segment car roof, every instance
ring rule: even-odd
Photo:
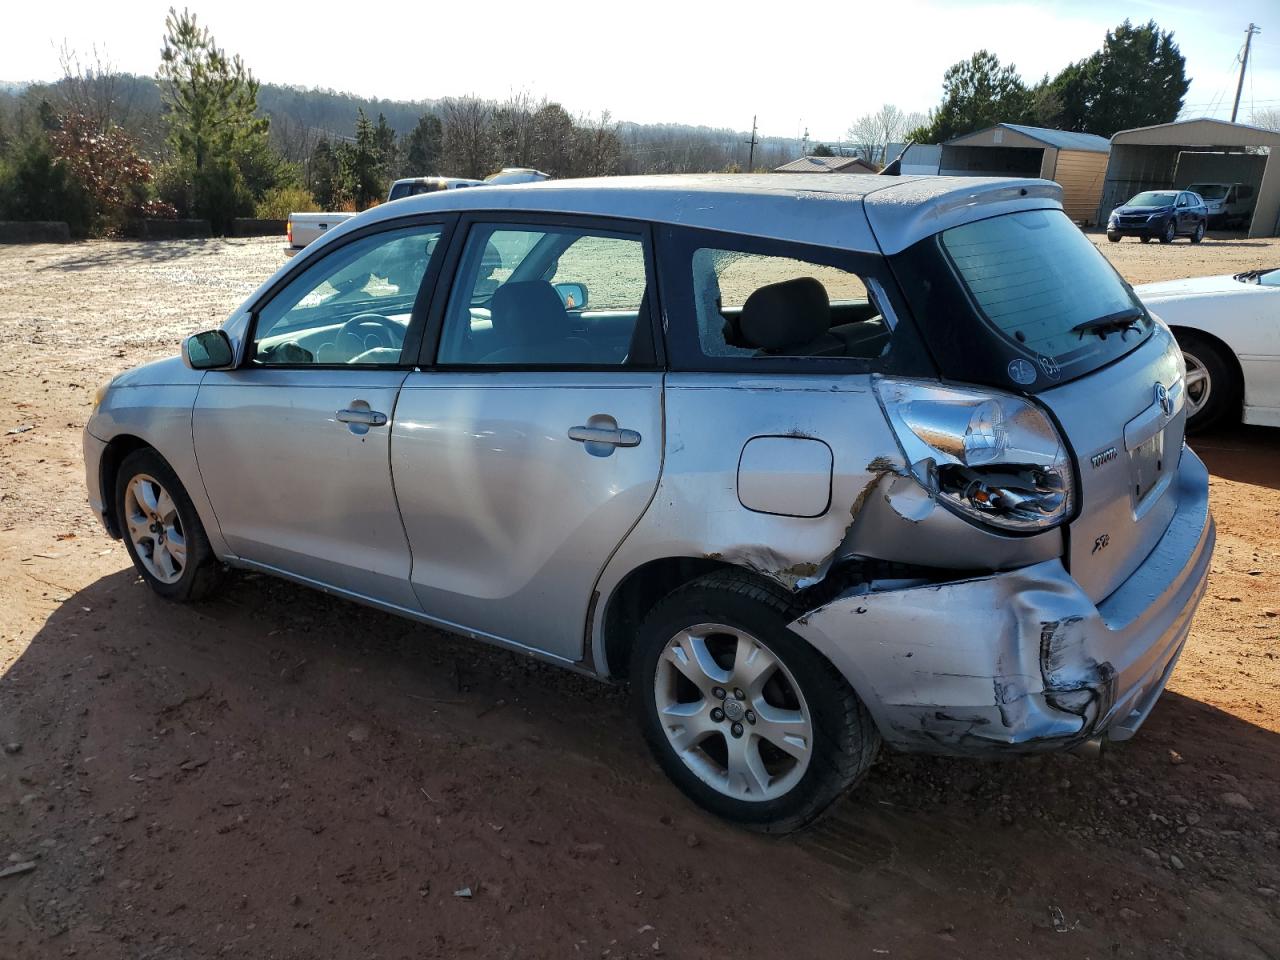
[[[450,211],[498,211],[589,215],[672,224],[866,252],[895,253],[928,236],[963,223],[1021,209],[1061,208],[1061,187],[1051,181],[1032,179],[918,176],[889,177],[869,174],[711,174],[701,175],[627,176],[504,185],[486,185],[483,189],[429,193],[382,204],[350,220],[324,238],[328,240],[377,221],[417,214]]]

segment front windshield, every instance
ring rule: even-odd
[[[1215,200],[1224,198],[1229,190],[1228,186],[1220,184],[1193,184],[1186,189],[1195,193],[1207,200]]]
[[[1176,193],[1170,192],[1147,191],[1139,194],[1129,201],[1125,206],[1150,207],[1159,207],[1172,205],[1175,201]]]

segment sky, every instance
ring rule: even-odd
[[[1280,108],[1280,4],[1275,0],[1083,0],[965,3],[937,0],[818,4],[747,0],[625,3],[573,0],[428,4],[359,4],[304,0],[289,3],[187,0],[226,51],[240,54],[261,81],[348,91],[365,96],[414,100],[469,94],[500,99],[518,90],[561,102],[575,115],[609,111],[615,120],[688,123],[748,130],[755,115],[762,135],[838,140],[853,120],[887,102],[922,113],[940,102],[943,71],[983,47],[1015,66],[1029,83],[1097,50],[1108,30],[1127,17],[1138,23],[1152,18],[1175,35],[1193,79],[1183,116],[1229,117],[1246,25],[1253,21],[1264,29],[1254,40],[1239,119],[1248,121],[1251,109]],[[59,77],[58,50],[64,43],[83,54],[95,47],[120,71],[150,75],[156,70],[169,0],[13,0],[5,13],[0,42],[0,81],[50,80]]]

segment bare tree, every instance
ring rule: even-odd
[[[620,165],[622,149],[617,124],[612,121],[610,112],[605,110],[596,121],[588,116],[579,117],[576,124],[576,155],[574,165],[574,174],[582,176],[605,176],[617,173]]]
[[[82,61],[81,54],[64,41],[58,52],[58,58],[63,77],[58,87],[63,113],[83,115],[99,133],[105,133],[113,123],[116,101],[117,72],[104,50],[100,52],[95,44]]]
[[[472,96],[450,98],[442,102],[443,141],[442,148],[446,169],[450,175],[477,178],[481,178],[492,172],[494,161],[493,102]]]
[[[1254,126],[1273,131],[1280,132],[1280,109],[1274,108],[1268,108],[1254,111],[1251,116],[1251,121]]]
[[[546,104],[546,100],[536,108],[531,94],[527,90],[513,91],[503,101],[495,106],[493,113],[494,144],[499,164],[505,166],[530,166],[532,162],[535,135],[533,120],[535,109]]]
[[[908,113],[892,104],[885,104],[876,112],[864,115],[853,122],[848,129],[848,137],[863,153],[868,161],[884,164],[890,159],[885,155],[888,144],[902,141],[907,132],[923,124],[927,118],[918,112]]]

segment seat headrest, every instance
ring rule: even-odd
[[[749,296],[742,308],[738,323],[741,336],[752,347],[768,351],[808,344],[828,332],[830,325],[830,302],[824,286],[813,277],[801,277],[760,287]]]
[[[506,346],[541,341],[565,336],[568,331],[568,316],[560,298],[551,284],[544,280],[518,282],[508,282],[498,288],[491,301],[491,319],[496,341]]]

